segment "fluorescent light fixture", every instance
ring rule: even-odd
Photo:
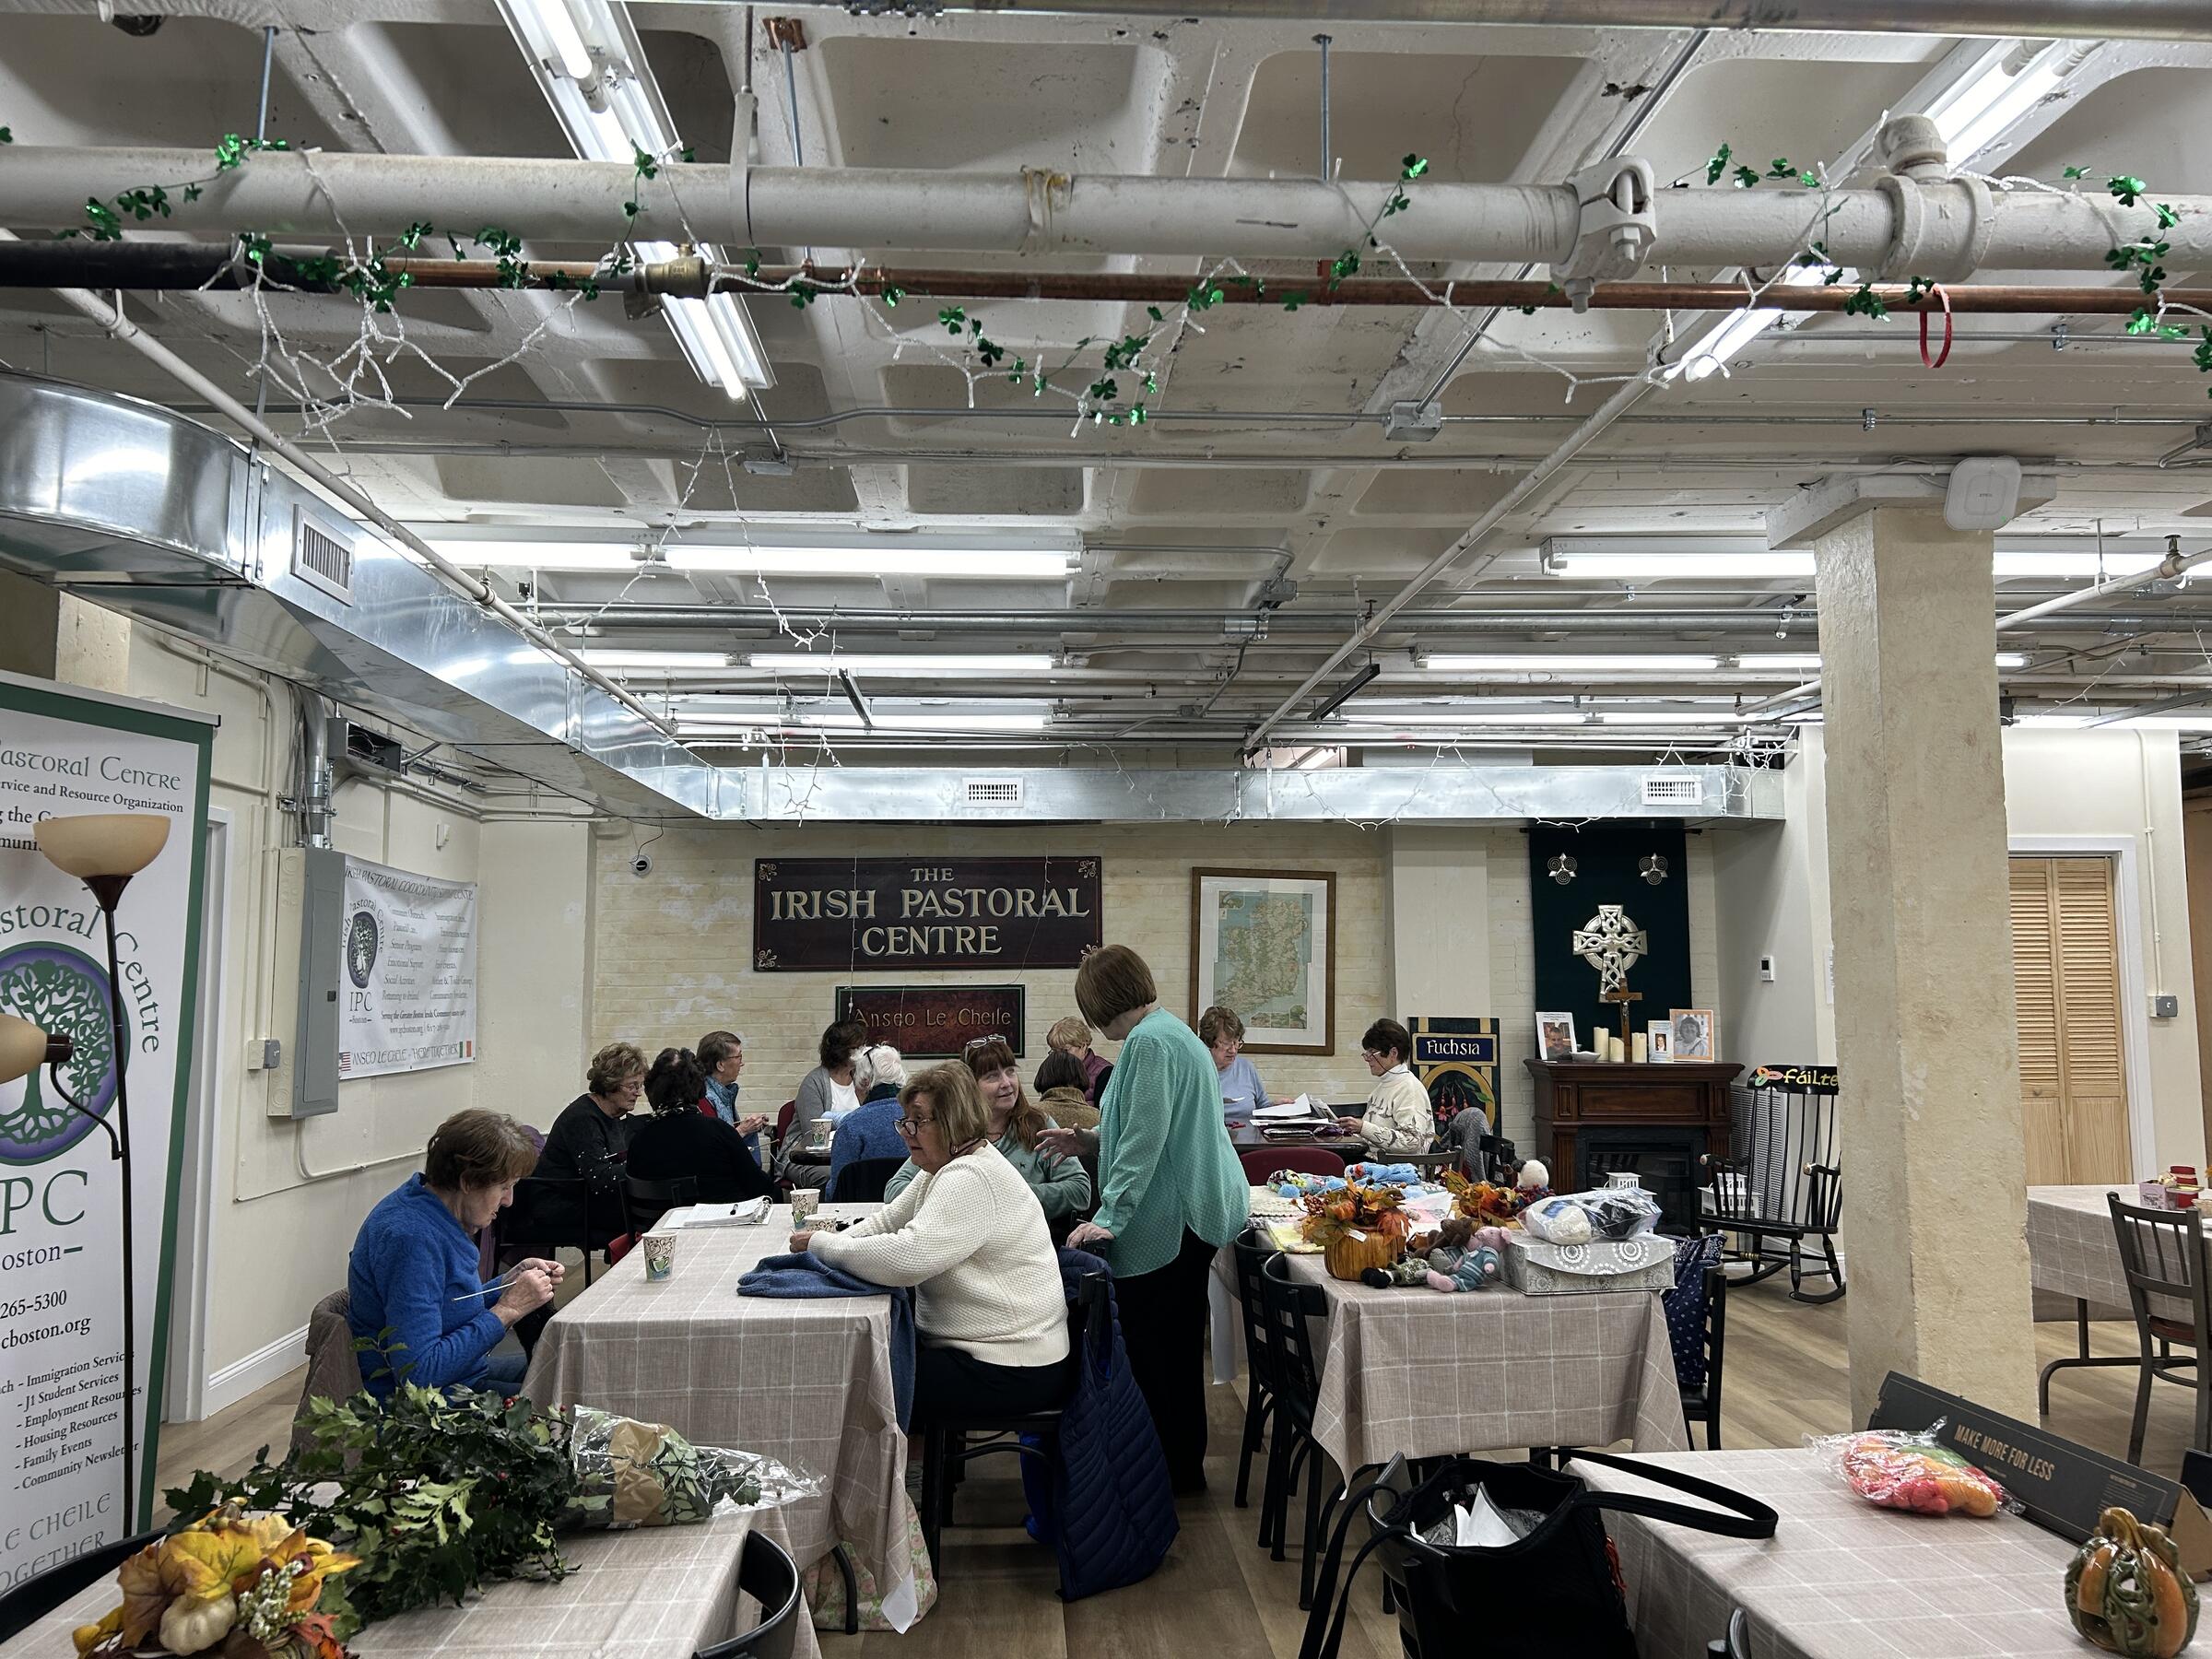
[[[718,573],[870,578],[895,575],[955,579],[1049,580],[1065,578],[1071,566],[1071,553],[1062,550],[912,545],[897,538],[882,548],[849,543],[828,546],[724,546],[673,540],[658,549],[668,570]],[[645,562],[639,556],[646,533],[623,540],[564,540],[525,536],[512,538],[441,535],[437,525],[415,526],[435,550],[464,567],[510,566],[553,571],[634,573]]]
[[[594,649],[581,651],[583,660],[595,667],[613,669],[682,671],[727,671],[730,666],[730,653],[701,651],[623,649]]]
[[[885,654],[803,653],[752,653],[745,661],[754,670],[781,673],[835,675],[842,671],[885,677],[926,677],[969,676],[994,677],[1043,673],[1053,665],[1052,656],[1043,653],[944,654]]]
[[[947,713],[905,714],[873,712],[874,731],[935,733],[1039,731],[1050,725],[1050,716],[1045,713]],[[865,730],[858,712],[839,711],[740,719],[734,717],[695,717],[678,722],[679,738],[747,729],[824,730]]]
[[[1732,713],[1652,711],[1606,712],[1472,712],[1451,713],[1386,714],[1358,712],[1345,717],[1347,724],[1377,727],[1578,727],[1596,725],[1630,726],[1683,726],[1699,727],[1735,724],[1739,718]]]
[[[887,546],[881,548],[860,547],[724,547],[672,542],[664,551],[672,569],[710,572],[835,576],[905,576],[974,579],[1054,579],[1067,576],[1071,560],[1063,551]]]
[[[2020,61],[2021,47],[2010,41],[1988,51],[1976,69],[1936,99],[1926,112],[1938,128],[1953,166],[1965,164],[1994,142],[2037,103],[2059,88],[2076,49],[2068,42],[2057,41]]]
[[[1780,308],[1757,307],[1730,312],[1696,342],[1688,352],[1664,368],[1662,378],[1670,380],[1678,375],[1694,383],[1725,369],[1735,357],[1786,315]],[[1828,273],[1825,267],[1794,267],[1779,278],[1779,286],[1794,287],[1825,283]],[[1855,280],[1855,273],[1846,271],[1845,280]]]
[[[629,163],[639,150],[660,159],[680,150],[681,139],[620,0],[500,0],[512,31],[531,60],[546,97],[575,151],[585,159]],[[742,301],[734,294],[717,293],[704,300],[666,298],[662,308],[693,371],[736,400],[746,398],[748,387],[774,383],[759,337]],[[677,248],[666,241],[632,243],[637,258],[654,263],[677,257]],[[720,249],[701,244],[697,252],[712,265],[722,263]]]
[[[1643,536],[1613,538],[1550,537],[1543,543],[1543,565],[1547,572],[1562,577],[1634,582],[1668,579],[1760,581],[1814,577],[1815,560],[1812,552],[1775,550],[1763,546],[1763,538],[1744,536],[1696,537]]]
[[[1746,670],[1819,673],[1823,661],[1818,654],[1747,653],[1737,656],[1737,665]],[[2000,669],[2018,669],[2026,666],[2030,659],[2026,653],[2000,653],[1995,655],[1995,665]]]
[[[1999,549],[1994,559],[1994,574],[2000,580],[2036,577],[2061,580],[2098,580],[2135,574],[2156,567],[2165,556],[2162,548],[2136,551],[2107,550],[2048,551]]]
[[[1609,672],[1665,672],[1708,673],[1719,669],[1720,660],[1712,654],[1430,654],[1422,665],[1427,671],[1450,673],[1477,679],[1490,674],[1520,675],[1535,674],[1582,675]]]

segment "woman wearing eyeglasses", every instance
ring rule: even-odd
[[[1345,1133],[1363,1138],[1375,1158],[1428,1151],[1435,1135],[1433,1110],[1424,1085],[1412,1076],[1407,1062],[1413,1041],[1405,1026],[1385,1018],[1371,1024],[1362,1037],[1362,1055],[1370,1073],[1379,1080],[1370,1098],[1364,1116],[1340,1118],[1337,1124]]]
[[[1131,1374],[1147,1403],[1177,1492],[1203,1489],[1206,1433],[1203,1350],[1207,1315],[1206,1279],[1214,1256],[1244,1224],[1250,1208],[1250,1187],[1227,1135],[1214,1056],[1186,1024],[1158,1006],[1157,983],[1144,960],[1125,946],[1110,946],[1085,956],[1077,976],[1076,997],[1084,1018],[1123,1046],[1104,1094],[1099,1136],[1100,1205],[1093,1220],[1075,1228],[1067,1242],[1076,1249],[1102,1249],[1114,1272],[1114,1287]]]
[[[1011,1048],[1002,1037],[976,1039],[967,1044],[962,1059],[973,1077],[987,1112],[989,1138],[1034,1193],[1055,1237],[1064,1236],[1091,1201],[1093,1182],[1079,1158],[1061,1155],[1039,1139],[1057,1125],[1028,1100]],[[911,1159],[886,1187],[886,1201],[900,1193],[919,1173],[918,1164]]]
[[[897,1124],[917,1171],[913,1180],[877,1211],[843,1233],[808,1230],[792,1233],[789,1246],[877,1285],[915,1288],[918,1347],[912,1418],[918,1423],[956,1411],[1023,1413],[1062,1405],[1072,1384],[1065,1297],[1044,1216],[1024,1180],[990,1138],[988,1114],[969,1067],[956,1063],[935,1066],[910,1082],[900,1097],[904,1113]]]

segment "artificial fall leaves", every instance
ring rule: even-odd
[[[124,1562],[117,1575],[124,1602],[96,1624],[76,1629],[73,1638],[78,1654],[96,1659],[129,1653],[153,1635],[175,1654],[217,1651],[226,1659],[334,1659],[344,1651],[331,1617],[314,1613],[326,1578],[359,1565],[359,1560],[272,1515],[248,1519],[233,1508],[216,1511],[197,1524],[149,1546]],[[291,1575],[284,1630],[273,1643],[261,1641],[240,1622],[239,1597],[255,1588],[269,1571]]]

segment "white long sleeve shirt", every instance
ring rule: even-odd
[[[1359,1133],[1374,1154],[1419,1152],[1427,1150],[1435,1134],[1432,1108],[1425,1088],[1405,1065],[1393,1066],[1382,1076],[1369,1100]]]
[[[877,1213],[842,1233],[817,1231],[809,1250],[827,1263],[882,1286],[916,1288],[916,1324],[924,1338],[1003,1367],[1036,1367],[1055,1364],[1068,1355],[1067,1313],[1057,1262],[1041,1206],[1019,1171],[988,1143],[930,1173],[922,1173]]]

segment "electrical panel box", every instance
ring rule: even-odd
[[[285,849],[280,855],[276,933],[277,1002],[273,1027],[290,1037],[279,1046],[277,1063],[268,1071],[267,1115],[277,1118],[300,1118],[332,1113],[338,1108],[339,984],[344,922],[344,854],[329,848]]]

